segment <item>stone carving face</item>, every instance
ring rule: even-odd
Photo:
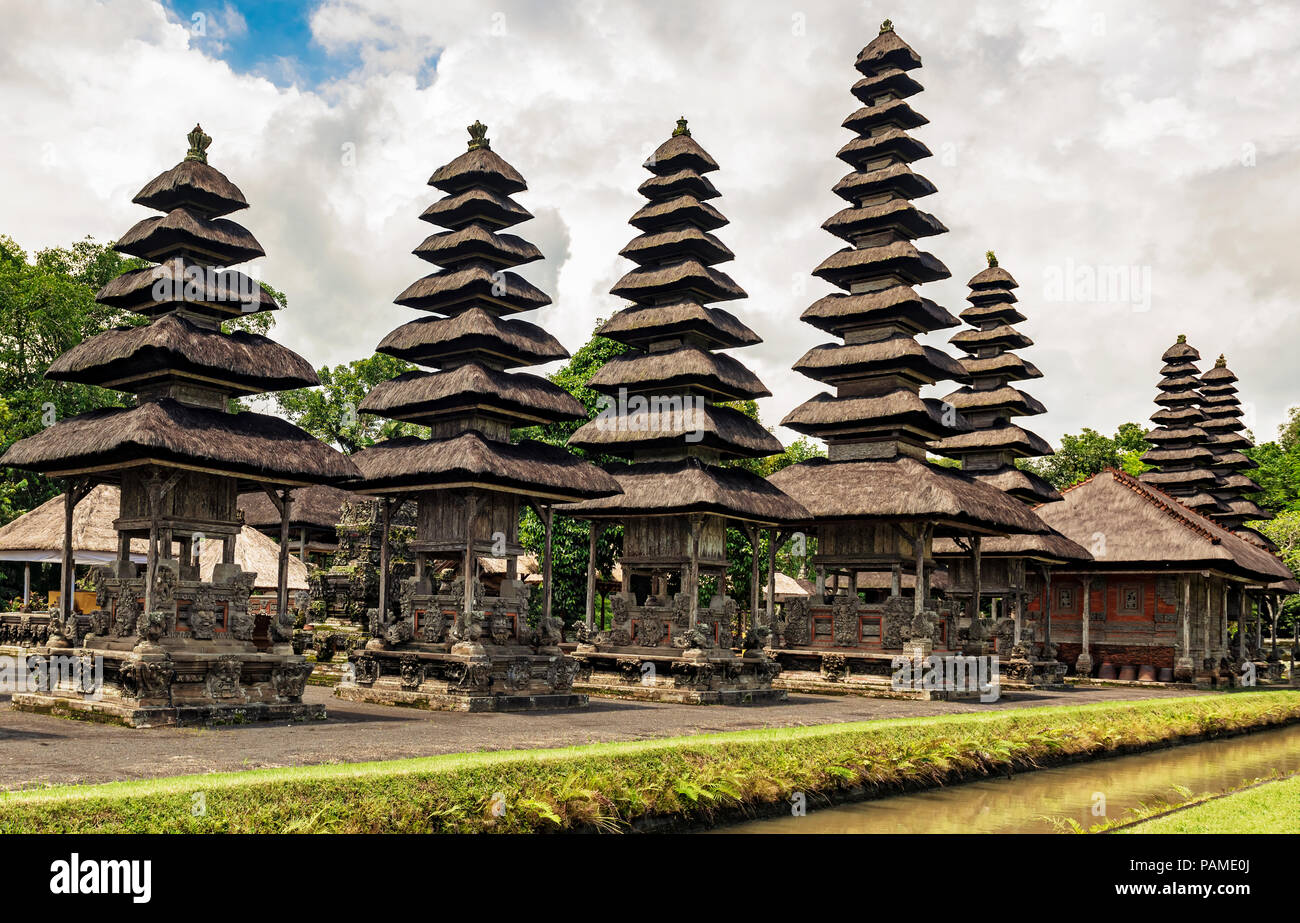
[[[272,672],[271,680],[277,696],[290,701],[300,701],[308,679],[312,671],[311,665],[304,663],[292,663],[279,666]]]
[[[400,661],[399,671],[401,686],[405,689],[416,689],[424,680],[424,669],[416,656],[405,656]]]
[[[503,615],[494,615],[491,621],[491,636],[494,642],[499,645],[504,645],[510,640],[513,633],[513,627],[512,620]]]
[[[206,682],[209,695],[219,699],[241,698],[243,694],[240,685],[242,662],[237,657],[222,657],[210,666]]]

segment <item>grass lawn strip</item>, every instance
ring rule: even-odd
[[[1126,826],[1116,832],[1140,834],[1289,833],[1300,833],[1300,775],[1293,775],[1283,779],[1259,782],[1230,793],[1210,797],[1179,806],[1150,819]]]

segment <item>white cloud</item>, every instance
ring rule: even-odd
[[[92,6],[59,0],[8,10],[0,48],[0,89],[7,104],[0,145],[0,229],[30,248],[119,235],[145,213],[128,201],[145,181],[180,159],[185,133],[197,119],[214,138],[211,160],[243,188],[253,206],[242,217],[269,252],[260,271],[291,298],[276,335],[317,365],[356,359],[412,314],[390,299],[429,268],[409,253],[431,229],[415,218],[438,193],[423,184],[432,170],[464,149],[467,123],[488,122],[493,144],[531,183],[519,200],[539,218],[518,230],[542,247],[548,262],[528,270],[555,299],[537,318],[573,350],[620,303],[606,292],[628,266],[616,253],[635,233],[625,222],[639,204],[640,163],[683,115],[719,164],[720,208],[733,222],[719,234],[738,256],[727,269],[751,295],[734,307],[766,341],[741,353],[776,395],[761,404],[770,423],[821,387],[789,369],[823,335],[797,321],[801,310],[828,288],[807,273],[839,244],[818,226],[842,204],[828,190],[847,169],[833,154],[849,136],[838,124],[854,108],[852,60],[887,14],[925,60],[916,108],[932,120],[915,134],[939,155],[916,165],[940,190],[920,204],[952,229],[927,245],[954,273],[926,293],[956,312],[989,247],[1019,279],[1034,361],[1047,376],[1027,386],[1050,412],[1026,423],[1052,441],[1085,425],[1106,430],[1150,414],[1162,351],[1182,332],[1209,358],[1225,351],[1267,438],[1296,398],[1284,352],[1300,335],[1293,299],[1300,268],[1290,253],[1300,139],[1291,110],[1300,87],[1300,9],[1263,4],[1075,4],[922,2],[898,12],[874,3],[569,3],[325,0],[312,15],[313,36],[326,50],[357,55],[359,70],[315,88],[279,88],[263,77],[234,72],[156,2],[111,0]],[[1150,267],[1154,294],[1149,310],[1045,299],[1044,272],[1066,264]],[[231,5],[209,19],[219,41],[260,41]]]

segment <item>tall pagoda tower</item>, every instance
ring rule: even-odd
[[[768,527],[771,551],[779,544],[776,527],[804,518],[807,512],[759,476],[727,462],[779,454],[783,446],[764,427],[725,403],[767,396],[769,391],[740,361],[718,350],[755,344],[760,339],[734,315],[713,304],[746,297],[744,290],[715,265],[733,259],[733,253],[712,232],[729,222],[710,202],[720,194],[705,174],[718,170],[715,160],[695,141],[684,118],[644,165],[652,175],[638,189],[648,201],[628,222],[640,232],[620,253],[636,264],[610,291],[633,303],[613,316],[597,333],[633,348],[602,366],[589,385],[605,397],[601,414],[574,432],[568,444],[630,461],[609,467],[623,494],[565,507],[564,514],[593,520],[589,588],[593,588],[595,536],[607,522],[623,523],[622,591],[613,597],[614,619],[611,630],[593,634],[588,630],[578,651],[588,686],[640,697],[701,703],[745,702],[786,696],[770,684],[777,668],[763,652],[763,631],[733,639],[737,602],[726,596],[728,522],[748,532],[755,551],[754,586],[749,608],[759,629],[757,576],[758,530]],[[701,577],[713,577],[714,593],[707,608],[700,601]],[[732,653],[733,642],[747,649],[742,658]],[[590,630],[593,606],[589,591],[587,625]],[[775,570],[769,555],[769,588]]]
[[[1206,445],[1212,456],[1206,467],[1215,477],[1214,483],[1206,488],[1224,510],[1210,513],[1210,517],[1227,529],[1257,543],[1268,545],[1268,540],[1244,525],[1247,521],[1272,519],[1275,514],[1261,508],[1244,495],[1260,491],[1260,485],[1242,472],[1257,466],[1241,450],[1253,446],[1240,419],[1241,407],[1236,388],[1237,376],[1226,366],[1226,358],[1221,353],[1214,365],[1201,376],[1198,390],[1201,397],[1199,406],[1202,416],[1200,427],[1208,436]]]
[[[98,302],[149,318],[147,325],[115,327],[85,341],[52,362],[46,377],[134,393],[133,404],[73,416],[11,446],[0,463],[68,480],[61,607],[51,647],[89,663],[102,659],[102,686],[65,681],[14,699],[16,708],[103,716],[135,726],[209,720],[323,717],[323,707],[303,705],[301,697],[311,666],[292,652],[293,621],[286,598],[292,487],[342,482],[358,472],[345,456],[279,417],[228,410],[231,398],[320,384],[308,362],[260,334],[222,331],[222,321],[279,307],[255,279],[225,267],[264,255],[251,232],[224,216],[248,207],[242,192],[206,160],[212,138],[195,125],[185,159],[147,184],[132,201],[164,213],[141,220],[117,242],[115,250],[156,264],[121,275],[96,294]],[[119,560],[94,571],[98,606],[85,625],[69,608],[73,585],[71,519],[76,503],[100,482],[120,485]],[[265,492],[280,517],[279,603],[267,626],[261,628],[247,605],[256,574],[242,571],[234,559],[236,537],[242,526],[236,498],[249,492]],[[207,582],[199,577],[199,545],[215,541],[222,544],[222,560]],[[145,569],[130,560],[131,539],[147,540]]]
[[[587,697],[571,692],[576,665],[560,651],[562,622],[551,613],[551,528],[554,504],[616,493],[619,484],[599,469],[559,447],[512,439],[512,429],[585,418],[585,409],[564,390],[538,375],[510,371],[568,357],[566,349],[541,327],[515,317],[550,304],[550,298],[511,269],[543,257],[534,245],[506,230],[533,217],[511,197],[528,189],[520,173],[491,149],[485,125],[471,124],[468,150],[435,171],[428,183],[445,195],[419,216],[442,230],[426,238],[413,253],[439,268],[402,291],[395,303],[428,313],[388,333],[377,350],[433,370],[408,372],[374,387],[357,409],[429,427],[429,436],[388,439],[353,456],[363,478],[350,488],[382,498],[379,604],[371,619],[372,641],[351,656],[356,678],[335,691],[345,698],[472,711],[586,705]],[[520,504],[532,505],[545,525],[544,598],[540,625],[528,626],[530,588],[518,574]],[[415,573],[391,594],[388,537],[393,507],[407,497],[417,503],[415,538],[407,547],[415,558]],[[478,558],[505,558],[507,571],[497,596],[485,595]]]
[[[1016,382],[1042,377],[1040,370],[1013,351],[1031,346],[1033,342],[1015,327],[1027,319],[1017,306],[1016,280],[988,250],[987,267],[968,281],[970,306],[959,315],[969,325],[949,340],[968,355],[960,361],[971,382],[943,399],[959,411],[972,427],[971,431],[943,439],[930,446],[935,453],[960,460],[963,471],[983,483],[1006,492],[1032,506],[1060,500],[1062,494],[1033,472],[1016,467],[1016,459],[1053,454],[1049,445],[1036,434],[1013,424],[1013,418],[1045,413],[1042,403],[1014,386]],[[984,539],[976,534],[963,544],[951,539],[936,540],[934,553],[948,563],[951,595],[970,595],[970,635],[977,641],[984,632],[978,621],[980,601],[985,595],[1002,601],[1001,616],[994,625],[1004,652],[1028,641],[1023,662],[1033,663],[1031,655],[1041,651],[1040,643],[1050,642],[1050,619],[1045,617],[1032,639],[1023,637],[1029,597],[1039,598],[1039,612],[1045,611],[1052,566],[1092,560],[1088,551],[1054,530],[1047,533]],[[1064,667],[1054,663],[1049,649],[1040,668],[1029,668],[1023,679],[1054,682]]]
[[[855,62],[862,77],[851,90],[863,105],[842,123],[856,135],[837,153],[852,169],[832,190],[850,204],[822,225],[846,243],[812,272],[843,291],[821,298],[804,311],[801,319],[841,340],[811,349],[793,368],[831,388],[797,407],[782,421],[789,428],[826,441],[829,458],[809,460],[776,473],[769,479],[811,512],[818,542],[815,560],[822,588],[827,575],[848,576],[852,587],[859,572],[892,570],[891,596],[882,607],[868,605],[855,597],[815,598],[806,611],[788,606],[783,638],[786,647],[862,651],[879,660],[876,651],[947,646],[956,640],[949,616],[927,597],[933,536],[1045,531],[1043,524],[1018,500],[969,476],[927,463],[927,445],[966,432],[971,427],[954,407],[920,395],[920,387],[946,380],[969,381],[967,370],[943,351],[917,343],[916,335],[956,326],[959,321],[913,287],[950,276],[944,264],[913,242],[947,230],[936,218],[916,208],[911,200],[935,193],[935,186],[910,167],[931,152],[907,132],[928,122],[907,101],[923,88],[910,74],[922,61],[886,21]],[[905,602],[898,590],[903,565],[916,570],[914,598]]]
[[[1154,447],[1143,454],[1142,461],[1155,468],[1140,475],[1141,480],[1172,496],[1185,506],[1207,517],[1227,510],[1209,490],[1216,482],[1215,473],[1208,467],[1215,455],[1207,448],[1210,438],[1202,426],[1206,418],[1200,407],[1202,396],[1197,390],[1200,380],[1196,363],[1200,358],[1199,352],[1186,341],[1186,336],[1180,333],[1175,344],[1162,354],[1163,365],[1155,403],[1160,407],[1150,418],[1157,426],[1145,434]]]

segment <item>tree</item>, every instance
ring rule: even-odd
[[[1078,435],[1066,434],[1053,455],[1034,459],[1022,459],[1018,463],[1022,468],[1040,476],[1059,490],[1076,484],[1108,468],[1116,468],[1132,475],[1140,474],[1149,468],[1139,457],[1150,448],[1144,437],[1145,429],[1138,423],[1123,423],[1112,437],[1108,437],[1090,428],[1084,428]]]
[[[1246,455],[1258,464],[1258,468],[1247,472],[1262,488],[1261,492],[1250,497],[1261,507],[1277,512],[1300,511],[1300,407],[1292,407],[1289,412],[1288,421],[1279,426],[1277,440],[1242,450]]]
[[[384,439],[426,433],[427,429],[414,424],[396,421],[357,411],[361,401],[375,385],[415,369],[413,365],[392,357],[377,353],[369,357],[333,367],[324,366],[317,370],[321,386],[278,392],[273,397],[274,403],[292,422],[312,435],[350,454]]]

